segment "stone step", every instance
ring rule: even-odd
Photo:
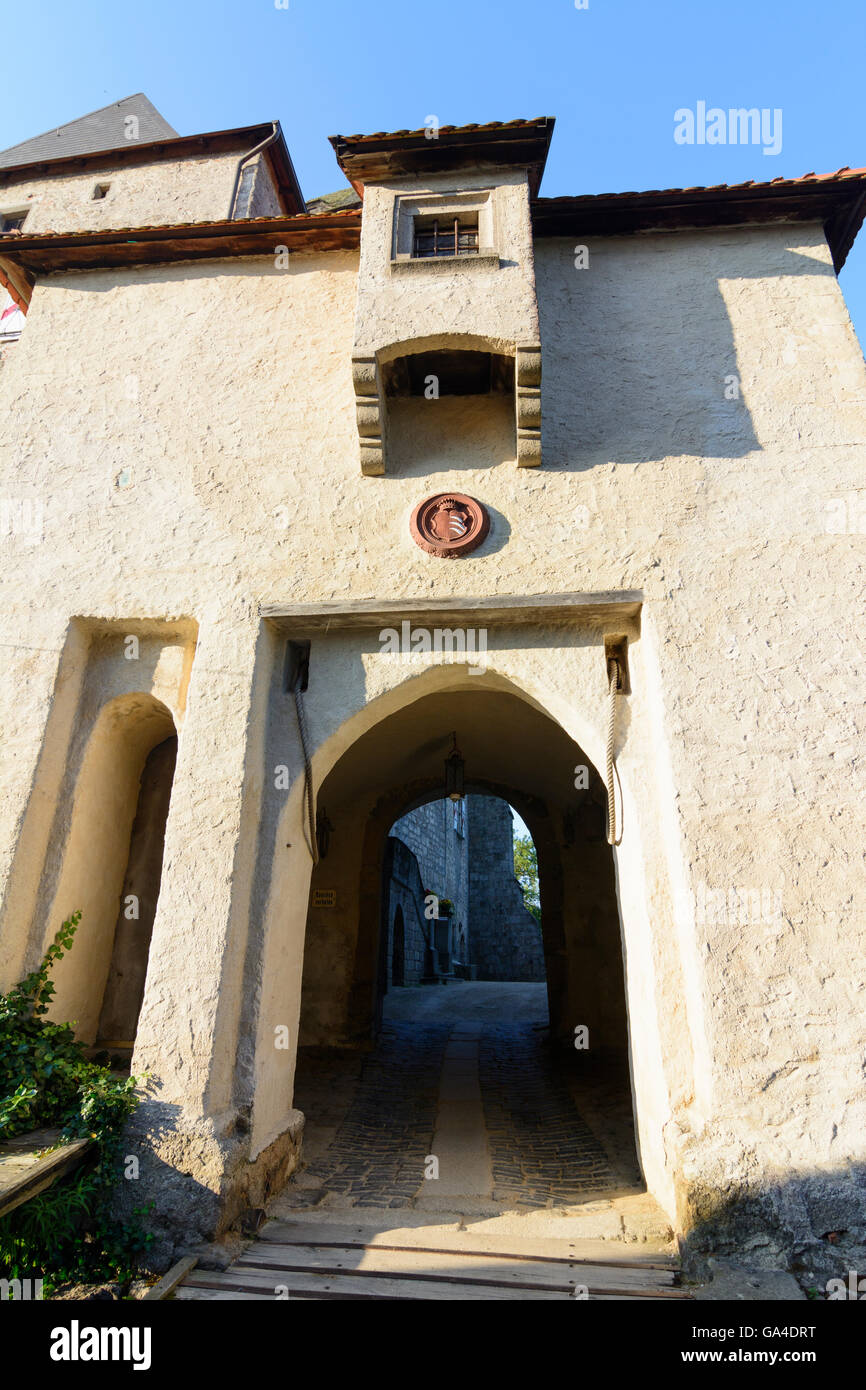
[[[441,1233],[467,1233],[506,1239],[592,1242],[601,1245],[614,1243],[631,1253],[636,1249],[671,1255],[673,1234],[668,1220],[653,1198],[644,1192],[562,1209],[521,1212],[503,1211],[494,1205],[473,1199],[442,1198],[442,1207],[435,1210],[425,1203],[396,1209],[368,1206],[347,1208],[322,1206],[301,1211],[280,1205],[279,1199],[269,1207],[273,1218],[316,1225],[379,1231],[395,1230],[405,1231],[434,1229]]]

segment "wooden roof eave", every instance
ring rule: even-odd
[[[641,194],[535,199],[532,204],[533,233],[537,237],[560,236],[623,235],[656,230],[699,230],[714,227],[812,222],[823,225],[837,273],[843,265],[866,212],[866,190],[862,179],[838,181],[817,181],[796,186],[690,190]]]
[[[443,128],[435,139],[430,139],[429,132],[419,131],[360,137],[331,136],[330,140],[342,171],[359,194],[367,183],[387,181],[413,175],[425,175],[464,169],[498,169],[506,167],[526,167],[532,196],[537,195],[549,150],[554,124],[553,118],[541,118],[535,121],[499,126]]]
[[[11,244],[0,237],[0,257],[30,276],[61,271],[165,263],[187,260],[221,259],[248,256],[273,256],[281,245],[292,251],[330,251],[358,249],[360,242],[360,215],[345,215],[260,219],[253,224],[236,221],[214,224],[195,224],[185,228],[169,227],[17,238]]]
[[[26,314],[29,306],[34,284],[33,276],[24,268],[5,256],[0,256],[0,284],[6,289],[17,306]]]

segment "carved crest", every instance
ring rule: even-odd
[[[489,530],[489,517],[485,508],[475,500],[463,494],[439,494],[425,500],[416,507],[411,520],[411,532],[418,545],[430,554],[446,558],[455,558],[471,552],[484,540]]]

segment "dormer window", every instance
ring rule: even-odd
[[[21,229],[27,216],[28,209],[11,212],[5,214],[0,214],[0,234],[7,234]]]
[[[452,256],[468,254],[478,254],[479,242],[478,215],[476,213],[451,216],[436,216],[418,217],[414,218],[413,258]]]
[[[499,268],[495,208],[495,190],[487,188],[435,192],[399,193],[395,194],[391,262],[391,271],[448,273],[458,261],[461,270],[470,268],[482,272]]]

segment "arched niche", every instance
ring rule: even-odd
[[[129,1031],[137,1021],[162,867],[162,848],[176,749],[176,729],[170,710],[154,696],[144,692],[119,695],[101,708],[89,736],[76,783],[59,879],[49,919],[51,936],[62,921],[78,909],[82,916],[71,951],[53,968],[55,994],[50,1013],[54,1019],[75,1022],[76,1035],[89,1045],[99,1040],[104,1007],[106,1026]],[[135,1037],[111,1038],[105,1041],[130,1045]]]

